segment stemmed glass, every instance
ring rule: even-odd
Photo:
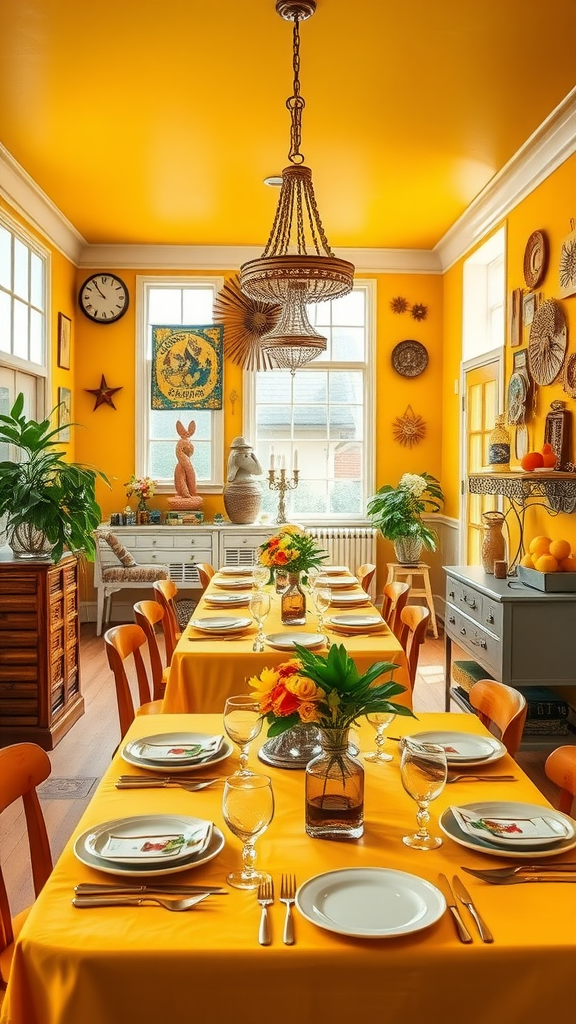
[[[257,624],[258,630],[253,645],[253,651],[258,652],[264,651],[264,644],[265,636],[263,630],[263,624],[269,614],[271,605],[271,599],[270,594],[259,589],[254,589],[251,594],[249,601],[249,609],[253,618]]]
[[[226,699],[223,717],[224,728],[228,736],[240,749],[239,768],[233,777],[249,777],[252,773],[246,768],[249,752],[250,743],[260,734],[262,727],[262,718],[258,699],[248,694],[232,696]]]
[[[228,828],[244,843],[242,852],[243,866],[242,870],[232,872],[227,877],[228,883],[234,887],[247,890],[254,890],[263,882],[270,881],[270,875],[254,870],[256,853],[254,845],[258,836],[262,834],[273,819],[274,811],[274,799],[270,777],[248,773],[247,777],[234,775],[226,779],[222,806],[224,819]]]
[[[321,587],[315,586],[312,592],[312,595],[318,616],[318,628],[320,632],[323,632],[325,627],[324,620],[324,615],[330,606],[332,596],[330,587]]]
[[[400,765],[401,779],[404,789],[418,803],[417,822],[419,827],[417,832],[403,837],[403,842],[409,847],[420,850],[432,850],[442,845],[442,839],[431,835],[427,828],[430,817],[428,810],[429,803],[438,796],[444,788],[447,776],[447,764],[445,748],[436,744],[421,743],[411,738],[403,738]]]
[[[268,583],[270,575],[270,569],[263,565],[257,564],[252,567],[253,586],[259,591]]]
[[[367,721],[376,729],[376,738],[375,736],[376,749],[363,755],[365,760],[377,764],[382,764],[393,760],[393,756],[390,753],[384,752],[385,738],[384,733],[395,717],[395,713],[378,712],[374,712],[366,715]]]
[[[307,580],[307,584],[308,590],[311,596],[313,596],[313,591],[317,580],[321,570],[317,567],[312,567],[306,571]]]

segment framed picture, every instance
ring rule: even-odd
[[[58,393],[58,426],[60,429],[60,433],[57,440],[65,442],[70,441],[71,405],[71,391],[67,388],[60,387]]]
[[[536,299],[536,294],[532,292],[533,293],[527,293],[523,298],[523,307],[522,311],[523,323],[525,327],[529,326],[533,321],[537,306]]]
[[[58,367],[66,369],[70,369],[71,327],[71,319],[66,316],[62,313],[58,313]]]
[[[513,371],[518,372],[524,370],[528,372],[528,348],[523,348],[513,354]]]
[[[510,299],[510,343],[511,347],[518,347],[521,345],[522,323],[522,299],[523,293],[522,289],[514,289],[511,294]]]

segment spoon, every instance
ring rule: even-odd
[[[506,782],[517,781],[515,776],[505,775],[500,776],[496,775],[484,775],[462,774],[451,776],[447,776],[447,783],[453,783],[461,781],[473,781]]]
[[[154,895],[145,895],[137,897],[107,896],[77,896],[72,899],[72,904],[78,908],[88,908],[106,906],[141,906],[149,904],[159,905],[170,911],[178,912],[187,911],[208,897],[211,893],[203,893],[189,898],[173,900]]]

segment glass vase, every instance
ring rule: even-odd
[[[282,624],[289,626],[305,625],[306,621],[306,599],[305,594],[300,585],[300,573],[292,573],[288,572],[288,583],[286,588],[281,595],[281,618]]]
[[[495,425],[489,436],[489,447],[488,462],[494,471],[508,471],[510,467],[510,435],[505,425],[505,418],[503,414],[496,417]]]
[[[323,751],[307,765],[305,782],[306,832],[310,837],[338,840],[359,839],[364,833],[364,770],[362,764],[351,751],[349,744],[349,729],[329,729],[320,729],[320,741]]]

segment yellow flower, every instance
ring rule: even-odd
[[[263,696],[269,693],[276,685],[278,681],[278,672],[274,669],[268,668],[264,668],[259,676],[251,677],[248,681],[248,685],[259,692],[259,695]]]
[[[322,700],[325,696],[324,691],[317,686],[311,679],[298,675],[294,675],[286,684],[287,689],[304,702]]]
[[[299,716],[303,723],[311,723],[320,721],[321,717],[316,703],[312,701],[301,703],[298,710]]]

